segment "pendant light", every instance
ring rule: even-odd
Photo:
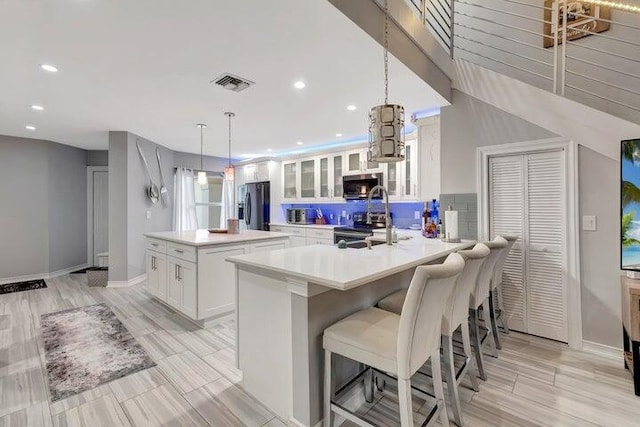
[[[207,176],[206,172],[204,171],[203,164],[203,129],[207,127],[206,124],[198,123],[196,126],[200,128],[201,149],[200,162],[201,160],[200,170],[197,175],[198,177],[198,183],[201,185],[205,185],[208,183]]]
[[[388,103],[388,55],[389,21],[388,0],[384,0],[384,11],[385,15],[384,22],[384,79],[385,91],[384,104],[375,106],[370,109],[369,116],[369,147],[367,157],[369,161],[385,163],[392,163],[404,160],[404,107],[400,105]]]
[[[224,168],[224,174],[226,179],[230,181],[234,181],[235,170],[231,163],[231,120],[236,114],[232,112],[226,112],[224,113],[228,118],[228,166]]]

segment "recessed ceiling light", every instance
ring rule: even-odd
[[[269,148],[270,149],[265,150],[268,152],[272,152],[273,150]]]
[[[336,137],[342,137],[342,133],[336,133]]]
[[[58,68],[52,65],[48,64],[41,64],[40,66],[43,70],[54,73],[57,72],[58,72]]]
[[[302,81],[297,81],[294,83],[294,87],[298,89],[302,89],[307,85]]]
[[[26,125],[25,127],[27,130],[34,131],[36,130],[36,127],[32,125]]]
[[[35,110],[36,111],[43,111],[44,109],[45,108],[39,105],[31,105],[31,109]]]
[[[298,141],[297,144],[298,145],[303,145],[303,142],[302,141]]]
[[[347,108],[347,110],[351,111],[355,111],[356,110],[356,106],[354,105],[348,105]]]

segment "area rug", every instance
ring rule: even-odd
[[[46,282],[42,279],[35,280],[21,282],[11,283],[0,285],[0,294],[4,294],[31,290],[38,289],[47,288]]]
[[[56,401],[93,388],[105,383],[154,366],[156,365],[106,304],[99,304],[41,315],[41,324],[44,342],[48,381],[52,402]]]

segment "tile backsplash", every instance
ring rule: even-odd
[[[343,217],[342,225],[353,225],[352,216],[354,212],[365,212],[367,209],[367,201],[356,200],[339,203],[328,203],[316,204],[312,203],[306,204],[281,204],[283,218],[286,218],[286,208],[310,208],[314,209],[319,208],[329,224],[338,224],[338,218],[344,212],[347,217]],[[398,203],[391,202],[390,207],[394,225],[399,228],[409,228],[410,225],[414,224],[421,225],[421,217],[424,207],[424,202]],[[377,212],[384,212],[384,202],[381,200],[374,200],[372,204],[372,211]],[[415,219],[416,212],[418,212],[418,218]]]

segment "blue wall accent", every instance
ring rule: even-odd
[[[315,203],[303,204],[282,204],[281,206],[283,217],[286,218],[286,208],[320,208],[329,224],[338,224],[338,218],[344,210],[348,218],[341,223],[348,226],[353,225],[352,216],[353,212],[366,212],[367,208],[367,201],[347,201],[349,202],[314,204]],[[414,219],[414,212],[419,211],[421,216],[424,208],[424,202],[400,203],[396,203],[390,202],[390,208],[392,213],[393,223],[397,228],[408,228],[413,224],[421,225],[421,219]],[[381,200],[374,200],[372,206],[372,211],[377,212],[384,212],[384,202]]]

